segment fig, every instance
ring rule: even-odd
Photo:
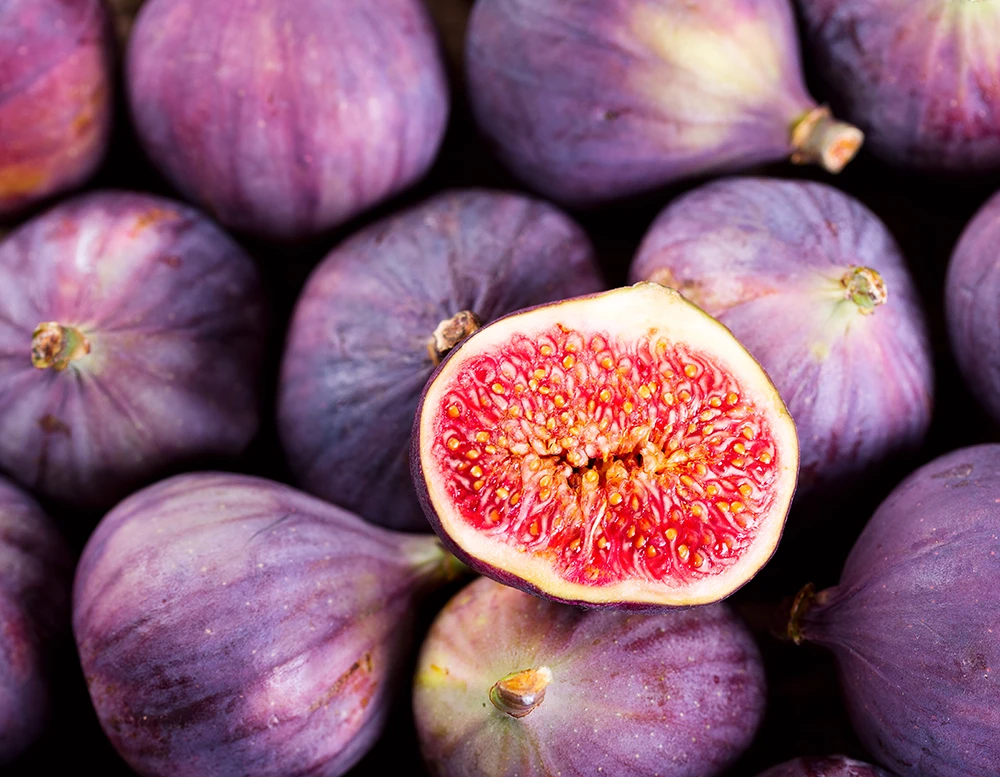
[[[802,758],[792,760],[763,772],[759,777],[890,777],[887,773],[871,765],[841,756],[830,756],[832,757]]]
[[[113,47],[110,21],[102,0],[5,0],[0,5],[0,218],[15,214],[44,199],[79,186],[98,168],[109,143],[112,119]]]
[[[45,725],[50,704],[50,666],[54,644],[67,628],[68,622],[72,560],[63,539],[47,516],[33,498],[0,476],[0,765],[9,763],[33,743]]]
[[[183,195],[207,208],[225,226],[271,239],[292,240],[309,237],[342,223],[418,181],[432,164],[444,135],[449,99],[445,73],[432,23],[420,0],[151,0],[144,4],[132,28],[127,55],[127,90],[137,134],[151,159]]]
[[[365,753],[380,732],[411,640],[416,596],[451,578],[456,566],[433,536],[402,535],[371,525],[344,510],[281,484],[240,474],[196,473],[176,476],[130,496],[106,515],[88,542],[78,567],[73,596],[73,629],[89,691],[103,729],[124,761],[144,777],[289,777],[294,774],[333,777],[344,773]]]
[[[828,108],[816,105],[803,83],[793,11],[789,0],[709,0],[695,3],[666,0],[478,0],[469,23],[466,60],[470,103],[479,125],[512,171],[535,189],[558,201],[575,205],[591,205],[637,193],[688,177],[741,169],[789,158],[798,163],[817,163],[836,173],[855,155],[864,138],[858,130],[833,118]]]
[[[997,263],[995,246],[1000,236],[1000,192],[986,202],[965,229],[952,255],[947,272],[945,294],[945,315],[953,353],[967,385],[994,420],[1000,422],[1000,347],[990,322],[1000,321],[1000,268]]]
[[[412,462],[415,482],[429,521],[448,547],[474,570],[507,584],[554,600],[596,607],[653,610],[718,601],[744,584],[768,561],[778,543],[795,486],[798,454],[794,425],[768,376],[730,332],[673,290],[650,282],[544,305],[508,315],[474,333],[453,349],[426,386],[414,425]]]
[[[950,3],[943,0],[799,0],[809,51],[846,118],[865,131],[871,152],[891,164],[925,171],[973,173],[1000,169],[1000,119],[996,65],[1000,51],[1000,13],[994,3],[971,0]]]
[[[859,737],[880,764],[902,777],[965,777],[1000,773],[1000,713],[993,669],[1000,664],[1000,608],[991,592],[1000,582],[998,524],[1000,520],[1000,445],[982,445],[952,451],[919,468],[894,489],[873,515],[849,554],[838,586],[814,594],[810,585],[798,596],[789,628],[791,637],[829,647],[835,657],[848,710]]]
[[[740,178],[713,182],[676,199],[657,218],[642,242],[629,274],[632,281],[652,280],[674,288],[728,327],[769,372],[796,423],[801,446],[800,491],[848,484],[878,463],[920,446],[930,424],[934,383],[931,353],[923,312],[900,250],[883,223],[859,201],[823,183]]]
[[[435,777],[520,777],[612,775],[619,777],[709,777],[722,771],[748,747],[761,721],[765,704],[765,678],[762,662],[750,633],[724,604],[653,615],[585,610],[545,601],[481,577],[450,601],[435,621],[421,651],[415,679],[413,704],[421,751]]]
[[[67,201],[21,226],[0,242],[0,467],[28,487],[48,497],[88,506],[108,505],[157,472],[196,458],[237,455],[256,433],[258,421],[258,375],[264,342],[264,304],[255,265],[237,244],[197,211],[160,197],[124,192],[97,192]]]
[[[301,295],[290,326],[279,386],[278,427],[292,472],[305,489],[377,523],[400,529],[429,530],[413,487],[409,464],[410,433],[422,389],[442,356],[463,337],[488,321],[520,308],[604,289],[589,241],[578,226],[554,207],[524,196],[487,191],[459,190],[443,193],[411,209],[368,227],[331,252],[313,273]]]

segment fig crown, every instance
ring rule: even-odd
[[[490,700],[497,709],[510,716],[517,719],[525,717],[543,702],[546,690],[553,677],[551,670],[547,667],[543,666],[537,669],[529,669],[509,674],[492,686],[489,694]]]
[[[53,368],[57,371],[65,370],[71,362],[90,353],[91,347],[86,337],[76,328],[63,326],[56,322],[41,322],[35,329],[32,337],[31,358],[33,366],[39,369]]]

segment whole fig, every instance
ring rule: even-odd
[[[684,178],[784,160],[816,162],[836,173],[854,156],[863,141],[860,131],[837,121],[811,98],[803,84],[793,10],[788,0],[478,0],[470,20],[466,58],[470,101],[479,124],[511,169],[530,186],[559,201],[576,205],[594,204],[647,190]]]
[[[239,246],[200,213],[164,198],[121,192],[99,192],[65,202],[14,231],[0,243],[0,467],[24,485],[48,496],[85,505],[108,505],[160,470],[197,457],[237,455],[256,433],[258,421],[258,373],[263,348],[265,312],[256,267]]]
[[[448,111],[447,84],[434,30],[421,0],[147,0],[132,29],[127,56],[127,88],[136,129],[149,156],[184,196],[203,205],[228,227],[269,238],[289,240],[307,237],[338,225],[416,182],[431,166],[443,137]]]
[[[408,530],[428,529],[411,480],[409,465],[410,431],[423,386],[444,354],[480,325],[512,311],[532,305],[599,290],[604,287],[587,236],[574,222],[550,205],[515,194],[468,190],[443,193],[416,207],[368,227],[331,252],[312,274],[296,306],[286,346],[279,389],[278,426],[293,473],[306,489],[380,524]]]
[[[799,758],[774,767],[762,773],[758,777],[890,777],[887,773],[871,765],[840,756],[813,758]]]
[[[858,735],[879,763],[902,777],[961,777],[1000,774],[1000,714],[994,668],[1000,665],[1000,607],[994,586],[1000,587],[1000,532],[1000,445],[982,445],[953,451],[920,468],[898,486],[875,512],[849,555],[839,585],[816,594],[808,586],[798,597],[790,626],[791,637],[830,647],[836,659],[847,706]]]
[[[277,483],[242,475],[199,473],[174,477],[130,496],[104,518],[88,542],[77,570],[73,602],[73,628],[88,688],[102,726],[119,754],[144,777],[335,777],[347,771],[372,745],[384,724],[391,695],[410,644],[416,595],[447,580],[455,568],[435,538],[395,534],[371,525],[341,509]]]
[[[802,487],[841,485],[894,454],[917,448],[930,425],[933,390],[931,353],[923,313],[902,255],[888,230],[863,204],[834,188],[818,183],[745,178],[712,182],[677,199],[661,213],[643,240],[630,272],[631,280],[652,280],[674,288],[729,327],[771,375],[795,422],[801,445],[800,483]]]
[[[748,747],[763,717],[766,681],[758,651],[748,631],[724,604],[652,616],[590,611],[554,604],[480,577],[461,592],[439,614],[421,650],[414,687],[414,711],[422,752],[435,777],[520,777],[613,775],[617,776],[708,777],[722,771]]]

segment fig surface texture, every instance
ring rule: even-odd
[[[847,758],[843,756],[799,758],[774,767],[760,774],[759,777],[891,777],[887,773],[869,764]]]

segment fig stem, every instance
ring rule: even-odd
[[[864,267],[852,267],[842,279],[842,284],[845,290],[845,298],[855,303],[862,314],[870,315],[874,312],[875,308],[887,302],[887,289],[884,281],[878,272],[870,268]]]
[[[791,161],[797,164],[809,164],[818,163],[830,173],[839,173],[858,152],[864,140],[864,135],[858,128],[834,118],[828,106],[816,107],[797,120],[792,128],[791,141],[793,149]]]
[[[448,319],[441,321],[436,328],[431,338],[428,342],[428,351],[433,362],[436,366],[458,344],[481,327],[482,322],[474,312],[464,309]]]
[[[816,597],[815,585],[810,582],[799,591],[792,603],[787,628],[787,635],[795,645],[799,645],[805,640],[801,623],[803,617],[813,603]]]
[[[31,358],[33,366],[39,369],[54,368],[57,372],[67,368],[71,362],[90,353],[91,347],[85,336],[76,328],[63,326],[56,322],[41,322],[34,330],[32,339]]]
[[[529,669],[509,674],[492,686],[489,693],[490,700],[497,709],[514,718],[523,718],[540,705],[544,699],[546,690],[552,679],[552,671],[544,666],[537,669]]]

